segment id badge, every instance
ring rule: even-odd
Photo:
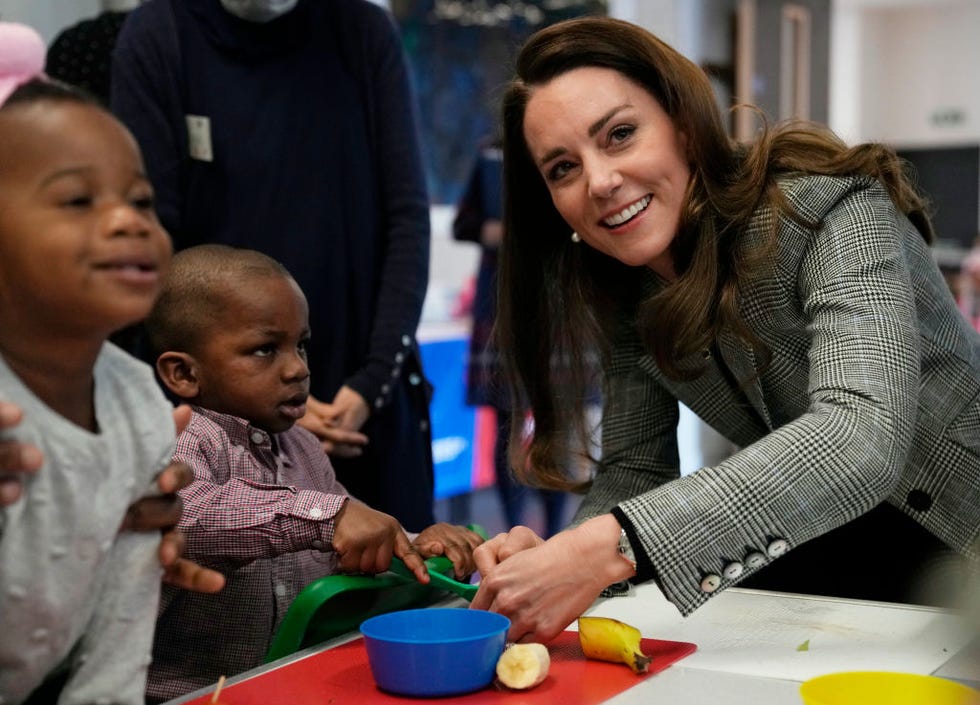
[[[210,120],[207,116],[191,115],[185,115],[187,125],[188,137],[188,146],[189,156],[193,159],[208,162],[213,162],[213,155],[210,124]]]

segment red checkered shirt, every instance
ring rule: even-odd
[[[196,480],[180,493],[185,505],[179,526],[187,537],[186,557],[222,571],[228,579],[224,590],[211,596],[165,586],[162,598],[148,683],[148,696],[155,700],[167,700],[216,682],[222,675],[230,676],[262,664],[273,635],[292,600],[308,582],[336,571],[335,555],[330,551],[334,528],[333,519],[348,497],[315,436],[299,426],[272,436],[242,419],[195,407],[190,424],[177,440],[174,459],[190,464]]]

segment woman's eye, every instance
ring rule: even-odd
[[[258,357],[268,357],[272,356],[275,352],[275,345],[264,345],[255,349],[254,354]]]
[[[301,355],[306,356],[308,352],[309,346],[309,338],[301,340],[298,344],[297,348]]]
[[[635,127],[631,125],[621,125],[612,129],[609,134],[609,139],[611,143],[620,143],[628,139],[635,131]]]
[[[548,170],[547,175],[549,181],[558,181],[568,174],[574,166],[571,162],[565,161],[554,163]]]

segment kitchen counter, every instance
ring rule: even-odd
[[[617,618],[638,627],[645,637],[695,643],[699,650],[665,670],[606,701],[610,705],[645,705],[652,702],[699,705],[721,699],[728,705],[800,705],[799,686],[803,680],[824,673],[854,670],[883,670],[940,675],[980,688],[980,627],[975,619],[952,611],[933,608],[797,595],[734,588],[722,593],[689,617],[683,619],[653,584],[638,587],[631,595],[599,600],[587,614]],[[355,633],[323,643],[227,680],[228,685],[250,678],[261,678],[264,673],[345,643],[359,636]],[[167,705],[178,705],[213,691],[211,687],[172,701]],[[466,604],[458,599],[439,604]]]

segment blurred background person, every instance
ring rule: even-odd
[[[110,104],[111,66],[112,52],[123,23],[129,12],[139,5],[142,0],[102,0],[101,5],[102,10],[97,16],[79,21],[60,32],[48,48],[46,60],[46,73],[52,77],[73,85],[83,88],[97,97],[106,105]]]
[[[429,206],[417,135],[414,97],[400,36],[388,11],[364,0],[156,0],[132,11],[118,38],[112,68],[112,107],[140,141],[156,193],[159,216],[179,249],[207,241],[260,250],[286,265],[308,296],[314,337],[309,351],[312,393],[302,425],[318,435],[342,482],[353,495],[417,532],[433,522],[433,471],[428,409],[430,395],[415,337],[427,285],[429,254]]]
[[[493,455],[496,491],[509,529],[524,522],[524,506],[531,489],[516,480],[511,470],[508,455],[508,442],[514,422],[509,390],[501,377],[500,361],[493,334],[496,311],[496,299],[498,250],[502,237],[502,154],[500,140],[488,140],[479,150],[453,223],[454,240],[477,243],[481,250],[472,308],[472,326],[466,375],[466,403],[473,406],[485,406],[493,409],[496,421],[496,433]],[[566,503],[566,493],[554,490],[536,489],[532,492],[539,497],[544,509],[545,535],[550,536],[564,528],[563,513]]]

